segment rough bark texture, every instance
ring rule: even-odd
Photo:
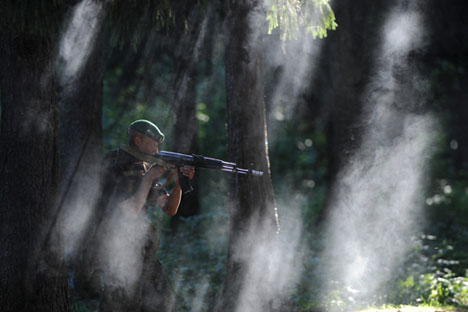
[[[246,240],[268,236],[274,239],[277,229],[276,209],[269,166],[264,96],[262,53],[262,41],[258,33],[264,34],[258,27],[263,27],[263,24],[257,25],[253,24],[263,14],[260,3],[256,1],[235,1],[227,0],[228,15],[227,26],[229,37],[225,55],[226,71],[226,86],[228,114],[227,118],[228,134],[228,151],[232,161],[237,163],[239,167],[260,170],[264,172],[263,177],[247,176],[235,176],[232,188],[230,214],[231,219],[226,281],[224,286],[222,311],[235,311],[246,276],[248,264],[239,254],[249,255],[256,247],[256,241]],[[258,285],[258,287],[268,287],[268,285]],[[269,303],[259,303],[263,306]]]
[[[53,231],[50,237],[50,244],[43,243],[57,209],[59,161],[58,152],[58,114],[54,78],[56,46],[54,40],[36,36],[19,35],[13,36],[4,32],[1,36],[0,44],[1,74],[1,105],[0,165],[0,236],[2,243],[2,250],[0,254],[0,305],[3,311],[67,311],[69,307],[66,277],[62,259],[62,247]]]

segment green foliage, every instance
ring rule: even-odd
[[[265,2],[266,12],[266,18],[268,22],[268,33],[271,34],[274,29],[280,28],[280,38],[284,41],[288,39],[298,39],[301,34],[311,35],[315,38],[323,38],[327,36],[327,30],[335,30],[337,26],[334,13],[329,4],[329,0],[270,0]]]
[[[437,271],[436,273],[427,273],[416,278],[412,275],[400,284],[402,296],[406,296],[413,297],[418,295],[417,302],[434,306],[447,305],[468,306],[468,272],[465,277],[457,276],[450,272]]]
[[[432,306],[451,305],[468,307],[468,264],[467,260],[468,252],[462,248],[468,244],[465,230],[460,229],[453,229],[449,232],[443,231],[445,238],[441,239],[433,235],[422,235],[422,243],[420,247],[415,248],[408,258],[408,262],[406,263],[397,280],[394,297],[390,299],[395,303],[422,304],[427,304]]]

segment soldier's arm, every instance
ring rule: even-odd
[[[166,169],[160,166],[153,166],[142,178],[141,184],[138,189],[134,195],[128,198],[121,203],[122,209],[126,212],[130,212],[136,215],[140,213],[144,206],[150,189],[152,185],[153,181],[161,177],[164,173]]]
[[[176,174],[176,181],[169,195],[167,195],[167,204],[163,205],[162,208],[163,211],[170,216],[174,216],[177,212],[181,201],[182,194],[182,190],[180,186],[178,178],[178,174]],[[186,176],[190,179],[193,179],[194,175],[194,167],[183,167],[177,170],[181,170],[182,174]]]

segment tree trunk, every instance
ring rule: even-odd
[[[3,311],[65,311],[69,309],[67,280],[64,268],[62,245],[53,231],[49,231],[53,218],[57,212],[59,166],[58,147],[58,114],[54,73],[55,69],[56,41],[38,36],[20,34],[15,36],[6,32],[1,34],[0,47],[0,61],[3,69],[0,82],[1,97],[0,172],[0,235],[2,243],[2,251],[0,257],[0,305]],[[45,244],[46,233],[51,233],[49,244]]]
[[[174,138],[173,142],[174,150],[181,153],[190,154],[197,152],[197,134],[198,126],[196,118],[196,77],[193,65],[189,65],[188,72],[184,73],[181,81],[176,90],[176,99],[174,105],[174,114],[175,118],[174,129]],[[177,215],[186,217],[196,215],[200,213],[199,198],[199,188],[198,177],[196,176],[190,182],[193,187],[193,191],[183,196],[183,199],[180,204]],[[178,218],[173,218],[171,222],[174,229],[178,223]]]
[[[251,22],[265,20],[261,5],[256,1],[235,1],[227,0],[228,14],[228,31],[229,37],[225,55],[226,69],[226,75],[228,142],[228,150],[232,161],[237,163],[239,167],[254,169],[264,171],[263,177],[251,176],[235,176],[231,194],[230,221],[231,219],[226,281],[224,286],[223,297],[220,310],[225,311],[232,311],[239,307],[242,311],[253,311],[257,309],[268,310],[267,306],[271,298],[260,294],[254,302],[243,304],[245,299],[242,295],[249,267],[252,260],[248,258],[259,245],[269,240],[274,240],[279,227],[269,167],[264,95],[262,52],[263,23],[259,27]],[[262,291],[271,285],[263,284],[264,280],[255,280],[257,289]]]
[[[197,152],[197,137],[198,125],[196,117],[197,93],[196,95],[197,67],[200,43],[200,33],[204,23],[202,13],[196,6],[191,11],[188,18],[190,24],[195,25],[186,31],[186,18],[181,18],[178,22],[176,36],[179,40],[175,55],[176,72],[176,76],[174,80],[174,91],[175,96],[173,106],[174,116],[173,147],[176,152],[191,154]],[[178,212],[178,216],[188,216],[200,214],[198,178],[196,176],[191,182],[194,188],[192,192],[185,195],[179,207]],[[171,223],[174,230],[178,224],[178,218],[173,218]]]

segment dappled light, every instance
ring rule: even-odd
[[[85,64],[89,55],[92,51],[95,45],[96,34],[101,30],[104,14],[104,3],[92,0],[80,0],[72,10],[71,16],[66,23],[65,29],[60,42],[59,50],[63,68],[60,69],[61,77],[61,83],[65,85],[71,83],[73,79],[77,79],[80,75],[80,71]]]

